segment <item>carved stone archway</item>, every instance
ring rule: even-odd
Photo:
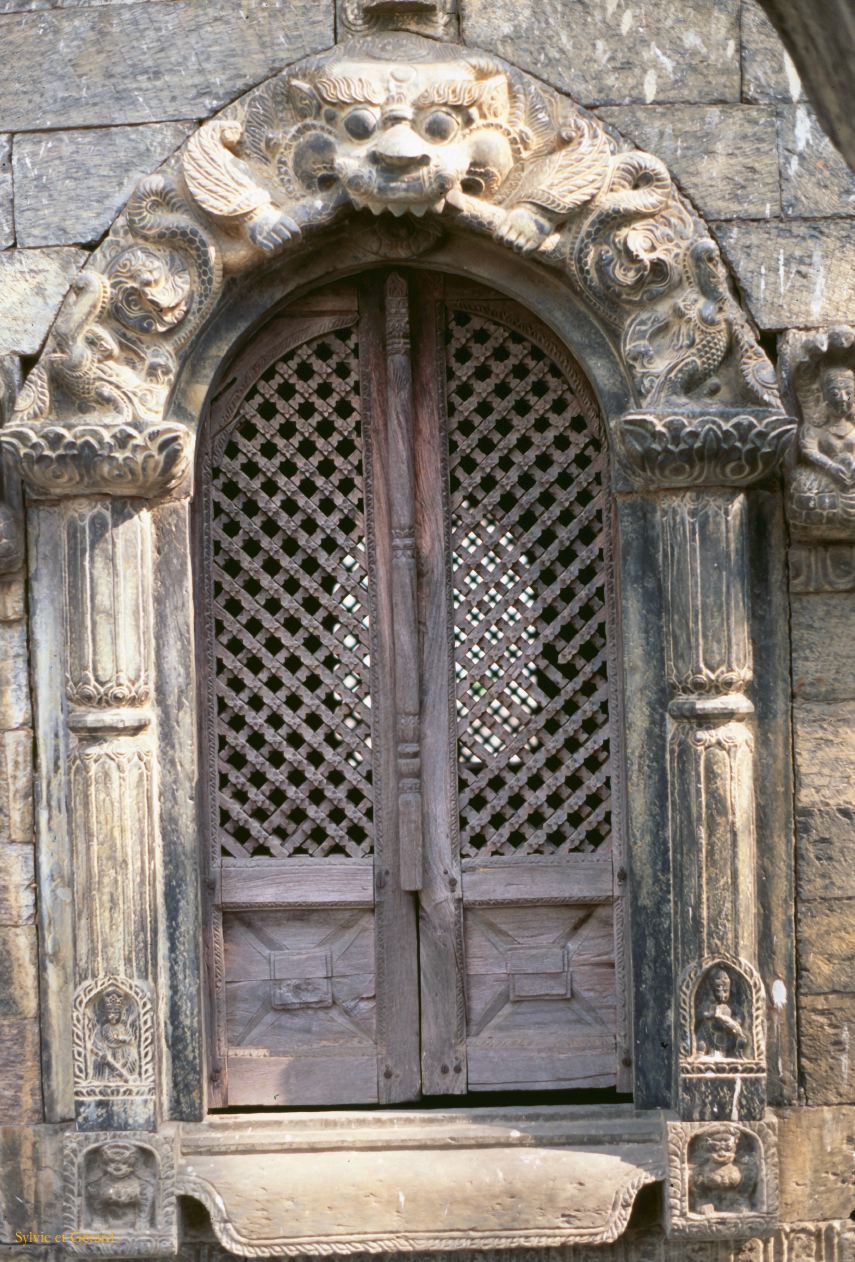
[[[691,1189],[695,1130],[712,1124],[720,1146],[762,1168],[764,1193],[746,1201],[746,1231],[774,1223],[774,1127],[766,1116],[767,1066],[791,1061],[786,1022],[764,1037],[761,981],[792,977],[782,933],[758,948],[757,864],[764,864],[765,916],[784,916],[786,872],[769,840],[758,861],[755,764],[777,739],[753,718],[749,536],[780,529],[775,507],[752,508],[744,489],[774,473],[795,432],[776,393],[774,374],[731,291],[716,245],[658,158],[623,147],[592,115],[512,66],[474,50],[396,32],[347,43],[282,72],[202,126],[163,169],[143,180],[70,292],[0,441],[16,459],[30,499],[33,663],[38,721],[41,914],[48,1121],[78,1120],[68,1142],[69,1220],[98,1226],[78,1171],[123,1162],[109,1136],[202,1117],[202,1081],[192,608],[187,519],[195,427],[225,352],[288,294],[329,274],[396,257],[478,272],[459,246],[468,234],[494,243],[492,281],[537,306],[585,367],[605,415],[619,495],[626,660],[644,661],[627,686],[632,900],[642,912],[661,908],[632,957],[652,1010],[637,1014],[636,1107],[676,1107],[683,1121],[671,1123],[671,1229],[688,1234],[739,1234],[738,1197],[698,1218]],[[74,1062],[61,1054],[70,1013],[112,980],[155,1020],[157,1051],[151,1090],[105,1072],[102,1090],[82,1072],[104,1032],[78,1020]],[[161,1178],[174,1165],[168,1140],[157,1134],[139,1152],[136,1179]],[[707,1054],[698,1033],[704,1022],[728,1026],[716,1003],[751,1039],[729,1038],[726,1057]],[[140,1251],[160,1251],[175,1219],[163,1209],[135,1226]],[[143,1063],[143,1023],[127,1001],[121,1019],[130,1062]],[[609,1240],[620,1227],[609,1209],[587,1240]],[[742,1005],[738,1019],[715,990],[716,977]],[[579,1238],[557,1228],[536,1238],[548,1245]],[[393,1248],[450,1247],[396,1238]],[[49,896],[60,883],[73,890],[70,903]],[[370,1247],[336,1237],[336,1252]],[[328,245],[348,226],[332,262]],[[780,1073],[771,1096],[787,1098]],[[226,1220],[220,1238],[238,1247]],[[757,681],[768,713],[770,685]]]

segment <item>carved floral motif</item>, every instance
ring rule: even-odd
[[[154,1093],[154,1030],[152,1004],[146,986],[122,977],[105,977],[85,982],[75,993],[72,1022],[72,1046],[76,1099],[124,1099],[149,1096]]]
[[[855,326],[836,326],[826,330],[788,333],[781,342],[780,370],[784,387],[801,416],[796,459],[788,477],[787,512],[794,533],[804,538],[855,540]]]
[[[63,1160],[65,1245],[71,1252],[91,1256],[173,1256],[177,1247],[174,1158],[169,1141],[151,1134],[119,1133],[66,1134]]]
[[[31,491],[38,495],[49,496],[68,494],[118,494],[143,496],[163,494],[179,486],[189,471],[193,437],[184,427],[174,424],[145,425],[138,422],[108,425],[93,422],[67,425],[11,426],[0,433],[0,445],[18,458],[22,475]]]
[[[561,95],[489,54],[389,29],[302,62],[265,83],[196,132],[166,169],[144,179],[60,311],[48,347],[18,399],[13,423],[22,447],[40,442],[40,428],[71,433],[80,425],[156,427],[148,446],[157,447],[165,407],[181,355],[216,306],[226,274],[240,272],[281,251],[299,249],[307,232],[354,208],[393,218],[441,215],[563,272],[617,339],[641,406],[656,410],[624,426],[625,461],[634,473],[691,486],[719,471],[727,483],[741,484],[772,469],[787,436],[771,369],[730,291],[717,248],[677,192],[664,165],[652,155],[620,149],[598,120]],[[375,19],[453,19],[451,5],[341,0],[353,28],[374,29]],[[99,484],[113,493],[161,494],[169,476],[146,477],[143,467],[125,463],[126,479],[102,474]],[[88,475],[42,473],[54,492],[88,486]],[[696,428],[676,421],[675,409],[699,413]]]
[[[628,485],[639,487],[688,487],[700,485],[744,486],[759,480],[773,472],[779,466],[795,440],[796,421],[783,413],[759,415],[750,413],[685,415],[660,415],[639,412],[626,414],[617,425],[618,454]]]
[[[667,1123],[667,1137],[669,1176],[668,1197],[668,1224],[671,1235],[707,1238],[765,1235],[775,1229],[778,1203],[776,1134],[774,1120],[750,1123]]]

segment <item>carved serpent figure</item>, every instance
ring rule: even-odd
[[[173,351],[179,350],[189,342],[212,308],[222,282],[223,269],[220,252],[212,236],[194,218],[174,179],[160,172],[145,179],[138,185],[127,206],[127,222],[134,236],[149,245],[131,247],[118,256],[110,270],[113,291],[111,305],[112,314],[124,327],[139,333],[165,333],[172,328],[165,344]],[[191,277],[181,264],[188,258],[195,277]]]
[[[635,219],[653,216],[666,207],[674,194],[671,179],[665,166],[655,157],[637,151],[616,156],[612,175],[606,190],[596,199],[591,213],[580,229],[573,251],[573,261],[579,282],[599,313],[611,324],[619,326],[624,318],[619,302],[609,298],[598,272],[598,258],[609,236],[621,226]]]

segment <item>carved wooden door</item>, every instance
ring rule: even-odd
[[[294,303],[238,360],[212,408],[203,455],[201,536],[208,698],[212,995],[216,1014],[212,1095],[215,1105],[301,1105],[405,1101],[470,1092],[609,1087],[619,1083],[617,1050],[625,987],[617,981],[609,722],[610,576],[603,445],[594,405],[561,344],[529,314],[481,287],[427,274],[377,271]]]

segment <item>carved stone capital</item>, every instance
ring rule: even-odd
[[[626,413],[616,424],[617,447],[616,490],[661,489],[706,486],[741,487],[761,480],[778,469],[795,440],[796,421],[779,411],[758,410],[749,412],[699,414],[690,412],[675,414],[640,412]]]
[[[38,498],[89,495],[113,495],[127,497],[155,498],[177,491],[188,478],[192,453],[192,433],[178,424],[147,424],[141,421],[108,425],[94,421],[63,424],[14,425],[0,432],[0,445],[15,458],[22,477],[31,494]]]
[[[782,386],[793,409],[800,417],[797,446],[788,471],[786,509],[793,537],[808,541],[842,540],[855,542],[855,327],[842,325],[808,332],[790,331],[781,341],[779,365]]]
[[[770,1234],[777,1226],[778,1202],[778,1171],[776,1121],[772,1119],[749,1123],[709,1122],[666,1122],[668,1170],[667,1221],[669,1235],[707,1239],[752,1237]]]
[[[172,1257],[177,1249],[174,1140],[144,1132],[106,1132],[65,1135],[63,1158],[65,1248],[81,1256],[122,1257]]]

